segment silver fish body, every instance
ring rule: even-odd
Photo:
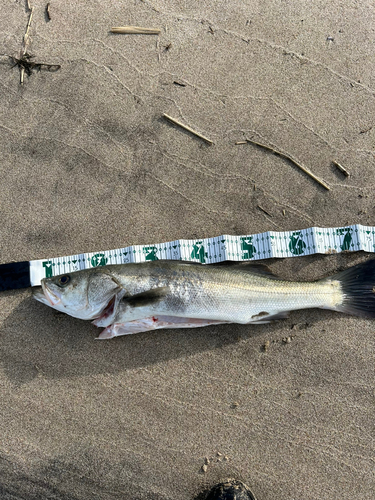
[[[101,338],[158,328],[189,327],[226,322],[231,323],[263,323],[286,316],[288,311],[311,308],[320,308],[371,316],[375,316],[375,295],[372,290],[375,284],[375,259],[349,269],[337,275],[314,282],[294,282],[280,279],[263,266],[251,264],[225,265],[205,265],[176,261],[154,261],[137,264],[112,265],[46,279],[42,281],[43,296],[36,291],[36,298],[75,317],[94,320],[95,325],[107,327]]]
[[[252,265],[209,266],[180,262],[163,262],[157,261],[140,265],[136,264],[120,267],[114,275],[127,291],[117,310],[115,322],[127,322],[158,314],[181,317],[208,319],[226,322],[244,323],[264,321],[265,317],[277,315],[284,311],[317,307],[335,309],[343,300],[340,284],[337,280],[311,283],[301,282],[292,282],[280,280],[260,267]]]

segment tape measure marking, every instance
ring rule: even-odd
[[[375,227],[358,225],[329,228],[314,227],[301,230],[278,232],[271,231],[257,234],[240,236],[224,235],[211,238],[206,238],[191,240],[179,240],[163,243],[144,245],[136,245],[118,249],[92,253],[85,253],[62,257],[30,261],[30,278],[31,286],[40,285],[41,279],[84,269],[107,265],[149,261],[165,259],[170,260],[180,260],[196,262],[207,264],[225,261],[255,261],[260,259],[293,257],[320,253],[325,254],[339,253],[345,251],[360,251],[375,252]]]

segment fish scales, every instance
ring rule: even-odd
[[[274,315],[281,311],[286,311],[316,307],[333,308],[343,300],[339,281],[319,283],[294,282],[279,280],[275,276],[251,272],[251,266],[243,265],[237,269],[233,266],[204,266],[186,263],[165,263],[158,261],[142,266],[137,280],[134,280],[133,265],[139,267],[139,263],[119,268],[118,279],[128,291],[132,295],[154,288],[169,286],[170,290],[160,302],[148,306],[150,315],[159,314],[213,319],[223,321],[242,323],[252,322],[253,317],[265,312],[269,315]],[[124,307],[121,321],[129,321],[143,317],[145,311]]]
[[[34,291],[35,299],[77,318],[92,320],[98,326],[107,327],[99,338],[109,338],[113,336],[160,328],[187,328],[222,323],[262,323],[285,317],[289,311],[312,308],[323,308],[361,316],[375,317],[375,259],[355,266],[333,276],[312,282],[289,281],[278,278],[263,266],[251,264],[204,265],[177,261],[154,261],[137,264],[112,265],[44,279],[41,288]]]

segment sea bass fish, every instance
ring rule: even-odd
[[[223,323],[260,324],[287,317],[289,311],[310,308],[322,308],[360,316],[375,317],[375,258],[327,278],[311,282],[301,282],[287,281],[276,276],[264,265],[251,263],[215,265],[204,265],[196,263],[160,260],[135,264],[109,265],[43,279],[40,287],[34,288],[34,297],[48,306],[77,318],[93,321],[95,325],[106,328],[98,337],[102,339],[161,328],[189,328]]]

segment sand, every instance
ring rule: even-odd
[[[34,8],[28,51],[36,62],[61,65],[59,72],[36,71],[19,86],[19,69],[3,57],[0,66],[0,163],[2,186],[0,194],[1,263],[189,238],[354,224],[375,225],[373,190],[374,153],[375,71],[373,34],[374,16],[372,2],[318,2],[301,3],[240,1],[177,2],[172,0],[79,2],[50,1],[50,21],[45,14],[46,2],[29,0]],[[30,290],[3,292],[0,296],[0,493],[2,499],[110,500],[115,499],[187,500],[195,498],[215,483],[233,477],[247,482],[260,500],[372,499],[374,495],[374,322],[323,311],[302,311],[274,324],[253,326],[227,325],[182,331],[157,331],[97,343],[97,327],[53,311],[32,299]],[[271,269],[289,279],[314,279],[369,258],[363,252],[270,261]],[[0,52],[18,57],[28,18],[23,0],[0,3]],[[249,138],[291,155],[331,187],[329,192],[284,159],[250,144],[234,145]],[[160,29],[160,36],[110,34],[111,27],[129,25]],[[212,146],[164,119],[164,112],[213,141]],[[351,173],[347,179],[331,162],[337,160]]]

